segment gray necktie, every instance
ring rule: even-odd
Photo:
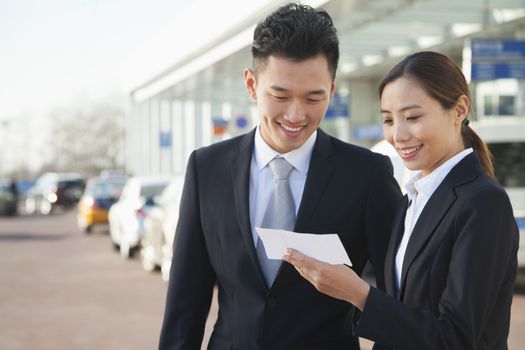
[[[290,174],[294,167],[283,158],[275,158],[269,164],[274,177],[274,189],[267,207],[265,213],[261,226],[264,228],[292,230],[295,224],[295,206],[288,179]],[[256,247],[258,257],[268,286],[271,287],[281,264],[281,260],[268,259],[262,241],[258,239]]]

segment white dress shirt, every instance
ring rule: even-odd
[[[469,154],[473,152],[473,148],[468,148],[455,155],[437,168],[431,173],[423,177],[420,172],[410,179],[405,185],[409,201],[409,205],[406,213],[404,225],[404,233],[396,255],[395,265],[396,285],[399,292],[400,285],[403,263],[407,247],[414,227],[423,209],[432,195],[452,169],[465,157]]]
[[[296,216],[300,205],[303,193],[310,162],[317,135],[317,130],[312,134],[300,148],[291,151],[285,154],[280,154],[274,150],[265,142],[260,133],[260,126],[258,126],[255,133],[255,141],[250,170],[250,184],[249,193],[250,219],[254,244],[257,245],[258,235],[254,227],[259,227],[262,223],[264,215],[274,187],[273,175],[271,170],[268,165],[270,161],[277,157],[282,157],[291,164],[294,168],[290,174],[289,179],[290,186],[294,201]]]

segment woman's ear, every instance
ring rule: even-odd
[[[256,80],[254,72],[250,69],[245,67],[244,72],[244,76],[245,86],[250,97],[255,103],[257,99],[256,92]]]
[[[468,114],[470,110],[470,102],[469,98],[465,95],[461,95],[458,99],[455,107],[456,115],[456,123],[458,124],[462,123],[465,118],[467,118]]]

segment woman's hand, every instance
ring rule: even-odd
[[[344,265],[334,265],[323,262],[307,256],[293,249],[288,249],[288,255],[283,256],[283,260],[293,265],[297,271],[315,287],[319,291],[332,297],[349,302],[362,311],[364,307],[370,288],[370,286],[364,281],[350,268]]]

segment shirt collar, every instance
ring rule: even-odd
[[[297,149],[296,149],[284,154],[279,153],[270,147],[262,137],[260,131],[260,126],[257,126],[255,134],[255,139],[254,154],[257,167],[260,172],[273,159],[280,156],[287,160],[297,170],[302,174],[306,176],[308,171],[310,161],[317,135],[317,130],[313,132],[303,145]]]
[[[412,200],[419,195],[426,196],[430,196],[437,188],[448,174],[464,157],[473,152],[471,147],[460,152],[446,161],[431,173],[423,177],[420,171],[406,183],[405,186],[409,199]]]

